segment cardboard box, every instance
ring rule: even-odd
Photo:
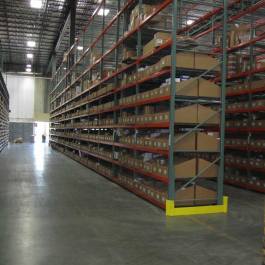
[[[154,138],[153,141],[153,148],[161,150],[168,150],[169,148],[169,135],[167,134],[163,134],[159,136]]]
[[[257,101],[252,101],[251,106],[251,108],[255,108],[253,109],[258,108],[264,108],[265,106],[265,100],[255,100]]]
[[[178,142],[179,143],[174,144],[174,150],[185,150],[189,151],[196,150],[196,144],[195,146],[196,138],[196,134],[197,133],[193,132],[187,136]],[[187,133],[176,133],[174,137],[174,141],[176,141],[185,135]]]
[[[198,123],[202,123],[204,121],[216,112],[209,108],[198,104]],[[220,118],[221,114],[219,113],[217,114],[205,123],[206,124],[220,124]]]
[[[256,89],[265,87],[265,79],[262,80],[254,81],[250,83],[251,90],[252,89]]]
[[[214,137],[202,132],[197,132],[197,143],[196,150],[203,151],[203,150],[208,151],[212,151],[210,150],[216,151],[220,150],[220,140]]]
[[[94,64],[96,61],[100,59],[101,55],[101,53],[97,52],[91,52],[91,54],[90,65]]]
[[[182,107],[175,109],[175,123],[197,123],[198,121],[198,104],[192,104],[194,105],[185,106],[187,107]]]
[[[219,61],[205,54],[203,54],[195,53],[195,69],[208,70],[210,69],[219,63]],[[221,67],[220,65],[213,69],[213,71],[221,71]]]
[[[186,68],[193,69],[195,61],[194,60],[194,53],[192,52],[180,52],[182,53],[178,53],[176,57],[176,67],[182,68]],[[164,69],[170,67],[171,67],[171,55],[170,55],[163,57],[160,61],[160,69]]]

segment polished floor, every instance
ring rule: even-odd
[[[225,195],[229,196],[229,214],[202,215],[190,217],[166,217],[164,211],[120,187],[60,153],[52,150],[45,144],[16,144],[6,148],[0,157],[0,265],[9,265],[126,265],[196,265],[261,265],[263,225],[263,206],[264,196],[261,194],[225,185]]]

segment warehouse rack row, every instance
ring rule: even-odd
[[[249,8],[243,12],[235,21],[236,27],[231,29],[226,38],[227,42],[227,51],[228,55],[227,64],[226,112],[225,167],[224,182],[230,184],[262,192],[265,192],[264,163],[264,158],[265,146],[264,142],[265,122],[264,115],[265,107],[264,102],[265,81],[264,77],[265,67],[264,59],[265,49],[265,20],[263,14],[265,7],[265,2],[261,1],[257,2],[251,1]],[[218,53],[218,48],[213,51]],[[218,78],[213,81],[220,81]]]
[[[9,139],[9,94],[6,87],[2,74],[1,70],[0,72],[0,152],[7,146]]]
[[[186,16],[184,11],[191,7],[191,1],[152,1],[152,6],[146,1],[127,1],[122,5],[118,0],[115,7],[106,2],[102,1],[76,43],[70,50],[53,79],[53,88],[51,92],[51,144],[54,148],[134,192],[166,209],[168,215],[220,212],[226,211],[227,199],[223,199],[224,129],[226,75],[220,72],[226,73],[226,50],[214,52],[216,45],[215,41],[217,37],[225,39],[227,15],[226,1],[218,1],[214,4],[206,2],[196,2],[198,8]],[[211,23],[224,23],[216,30],[197,38],[203,31],[198,27],[200,18],[211,19]],[[217,178],[217,190],[208,189],[205,178]],[[99,10],[111,12],[112,16],[97,16]],[[208,132],[209,127],[221,128],[221,132]],[[188,19],[194,19],[190,27],[186,27]],[[222,80],[214,82],[220,75]],[[207,25],[203,25],[203,29],[207,30]],[[63,69],[67,63],[69,69]],[[175,35],[182,31],[182,35]]]

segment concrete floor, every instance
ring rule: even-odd
[[[264,195],[226,185],[225,190],[225,195],[229,196],[229,214],[202,215],[191,217],[166,217],[163,210],[136,196],[60,153],[52,150],[47,145],[39,144],[17,144],[5,149],[0,156],[0,175],[1,179],[0,192],[0,264],[7,265],[88,265],[132,265],[171,265],[175,264],[184,265],[196,264],[203,265],[261,265],[263,224],[263,205]]]

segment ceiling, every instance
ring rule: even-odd
[[[56,55],[57,67],[61,64],[63,57],[63,53],[69,50],[69,25],[65,27],[70,10],[70,1],[77,1],[75,35],[78,36],[82,31],[84,27],[101,0],[42,0],[41,8],[32,8],[30,4],[31,0],[0,0],[0,38],[5,72],[25,72],[27,64],[32,64],[32,72],[42,74],[46,74],[48,66],[57,43],[60,39],[60,46]],[[188,19],[196,20],[214,9],[214,8],[201,5],[197,6],[183,1],[179,9],[179,14],[185,14],[185,24]],[[105,7],[110,9],[110,13],[106,18],[105,23],[108,23],[116,13],[117,0],[108,0]],[[108,38],[108,46],[111,47],[115,42],[115,26],[107,32]],[[94,35],[97,36],[102,29],[102,22],[99,16],[95,21],[95,31]],[[241,11],[241,2],[229,9],[229,16],[237,13]],[[264,9],[255,12],[254,21],[256,21],[261,17],[263,17],[262,13]],[[235,21],[231,24],[238,23],[249,23],[250,18],[249,15],[242,20]],[[162,0],[144,0],[144,3],[155,4],[163,2]],[[201,24],[191,29],[190,34],[193,32],[197,34],[201,31],[197,29],[202,26]],[[244,0],[244,10],[250,6],[250,0]],[[35,47],[28,47],[27,41],[36,41]],[[205,21],[205,26],[202,30],[208,29],[212,25]],[[33,53],[33,59],[26,58],[28,53]],[[84,38],[91,38],[88,30]],[[223,0],[215,0],[216,4],[221,4]],[[260,0],[254,0],[254,4],[262,1]],[[206,2],[210,2],[213,0],[200,0]],[[64,33],[62,38],[59,37],[63,31]],[[235,0],[228,0],[229,4]],[[180,26],[185,28],[185,25]]]
[[[41,8],[32,8],[30,4],[30,0],[0,0],[0,36],[3,60],[5,72],[25,72],[27,64],[32,64],[32,71],[36,73],[45,73],[56,44],[58,40],[68,16],[70,9],[70,0],[42,0],[42,4]],[[98,2],[97,0],[78,0],[76,14],[76,35],[81,31],[93,12]],[[68,26],[62,39],[57,57],[58,64],[62,61],[63,53],[69,49],[69,26]],[[36,41],[35,47],[28,47],[27,41]],[[26,58],[28,53],[33,53],[33,59]]]

